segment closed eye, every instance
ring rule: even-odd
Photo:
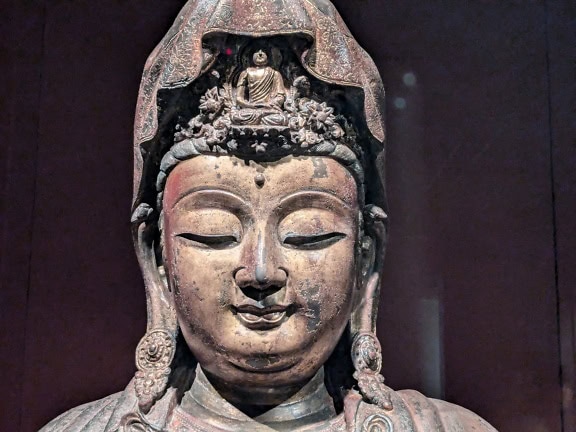
[[[181,233],[176,236],[185,239],[193,243],[195,246],[200,247],[214,249],[224,249],[232,247],[238,244],[238,240],[235,236],[225,235],[201,235],[190,233]]]
[[[310,250],[323,249],[337,242],[346,236],[345,234],[337,232],[307,236],[296,235],[290,234],[285,237],[283,241],[284,245],[298,249]]]

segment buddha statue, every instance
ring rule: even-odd
[[[351,36],[336,11],[327,0],[294,0],[287,2],[192,0],[185,6],[174,26],[148,60],[140,90],[135,126],[132,234],[145,285],[148,305],[148,329],[136,350],[137,373],[124,391],[68,411],[45,426],[41,432],[141,432],[292,431],[403,432],[496,431],[489,424],[467,409],[426,397],[415,391],[394,391],[383,382],[381,349],[376,334],[381,265],[386,243],[386,206],[382,168],[384,155],[383,86],[374,63]],[[279,54],[277,68],[268,67],[263,45]],[[252,54],[255,67],[242,70]]]
[[[243,71],[238,79],[236,100],[239,108],[232,113],[232,121],[237,124],[245,124],[282,125],[286,123],[286,118],[281,111],[286,98],[284,85],[282,76],[279,72],[268,66],[268,56],[264,51],[258,50],[253,56],[254,67],[250,67]]]

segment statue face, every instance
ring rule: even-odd
[[[359,214],[355,179],[341,164],[327,157],[289,157],[273,163],[254,164],[229,156],[209,156],[203,155],[180,163],[169,176],[165,187],[163,236],[165,265],[171,290],[174,296],[179,324],[187,344],[204,369],[227,383],[261,388],[297,384],[313,376],[331,354],[348,321],[355,302],[356,252]]]
[[[268,59],[267,55],[264,51],[260,50],[253,55],[253,58],[254,64],[258,66],[262,66],[267,65],[268,61]]]

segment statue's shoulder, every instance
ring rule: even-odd
[[[447,402],[429,398],[414,390],[404,390],[400,391],[393,391],[389,394],[393,409],[389,410],[382,409],[375,405],[364,402],[359,395],[352,394],[347,399],[347,423],[354,425],[352,430],[357,432],[371,430],[406,432],[498,432],[492,426],[480,417],[469,410]]]
[[[414,390],[404,390],[396,392],[402,399],[411,413],[416,424],[428,424],[433,421],[438,424],[437,430],[447,431],[486,432],[497,432],[496,429],[478,415],[467,409],[445,401],[429,398]],[[421,430],[429,430],[425,428]]]
[[[64,413],[53,420],[43,427],[39,432],[96,432],[113,431],[117,426],[122,416],[134,408],[136,403],[135,396],[128,388],[125,391],[110,395],[102,399],[76,407]]]

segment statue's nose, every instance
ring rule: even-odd
[[[283,267],[279,266],[273,245],[267,245],[263,234],[259,233],[255,247],[248,247],[243,255],[242,264],[235,272],[234,277],[237,284],[240,288],[252,287],[261,290],[265,290],[274,287],[281,288],[286,285],[288,274],[287,270]]]

